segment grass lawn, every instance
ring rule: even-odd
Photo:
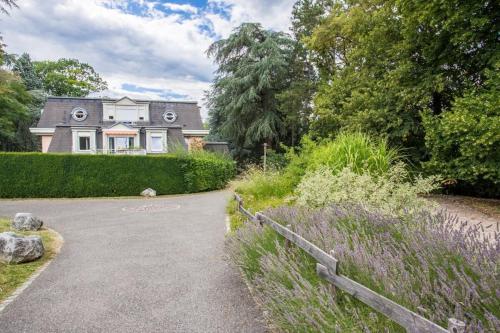
[[[40,267],[56,255],[62,243],[60,236],[55,232],[49,229],[43,228],[38,231],[17,231],[10,228],[10,220],[0,219],[0,232],[13,231],[17,234],[26,235],[38,235],[42,237],[45,252],[42,258],[31,262],[19,264],[7,264],[0,261],[0,302],[4,300],[18,287],[23,283]]]

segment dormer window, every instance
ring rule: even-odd
[[[103,119],[108,120],[113,120],[117,122],[130,122],[145,121],[149,121],[149,102],[137,101],[137,102],[129,98],[125,97],[114,102],[110,100],[103,102]]]
[[[80,107],[77,107],[73,109],[71,113],[72,118],[77,121],[83,121],[87,118],[88,114],[88,113],[85,109]]]
[[[166,111],[163,115],[164,120],[169,123],[174,123],[177,118],[177,114],[175,112],[171,111]]]

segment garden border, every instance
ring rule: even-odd
[[[412,311],[379,294],[349,278],[343,275],[337,273],[337,265],[338,261],[334,256],[333,250],[329,254],[304,238],[291,230],[289,225],[286,227],[274,221],[260,212],[253,214],[243,207],[243,199],[235,192],[234,197],[238,204],[238,211],[244,215],[251,221],[258,223],[260,226],[267,225],[285,238],[285,248],[289,248],[291,242],[296,245],[313,257],[318,261],[316,269],[318,275],[340,289],[396,322],[410,332],[446,333],[450,332],[455,333],[465,333],[465,323],[454,318],[449,318],[448,323],[448,329],[443,328],[435,323]]]

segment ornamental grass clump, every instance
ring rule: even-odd
[[[339,273],[347,276],[406,307],[445,327],[448,319],[453,316],[467,323],[467,332],[492,332],[500,330],[500,290],[498,269],[500,262],[500,237],[498,233],[485,240],[479,226],[468,226],[464,223],[458,224],[456,218],[445,213],[435,214],[420,212],[398,218],[367,210],[359,205],[333,205],[320,209],[285,207],[272,209],[264,213],[277,221],[291,225],[296,232],[326,251],[333,250],[339,262]],[[396,332],[403,331],[399,326],[344,293],[337,291],[336,296],[315,274],[313,259],[293,246],[289,253],[283,251],[282,240],[271,229],[245,224],[229,241],[230,252],[234,261],[243,268],[250,283],[255,286],[259,299],[272,318],[272,322],[282,330],[291,332],[344,331],[383,331]]]
[[[308,162],[307,171],[315,170],[324,166],[327,167],[335,173],[339,172],[346,167],[350,167],[354,173],[364,173],[379,174],[387,172],[393,162],[397,160],[398,156],[397,150],[388,147],[384,140],[377,140],[365,134],[356,132],[352,133],[344,132],[335,137],[332,141],[328,141],[318,145],[312,149],[308,157]]]

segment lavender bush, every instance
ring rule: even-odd
[[[458,223],[455,217],[442,213],[435,215],[428,212],[414,212],[398,218],[367,210],[359,205],[335,205],[320,209],[285,207],[271,209],[265,213],[278,221],[292,225],[297,232],[325,250],[333,249],[340,263],[339,272],[357,281],[445,327],[448,317],[455,317],[466,322],[468,332],[500,332],[500,287],[499,282],[500,237],[498,233],[487,239],[478,227]],[[395,332],[403,329],[340,291],[334,296],[326,284],[318,279],[314,271],[314,260],[297,249],[287,253],[283,251],[280,240],[273,231],[246,224],[228,240],[231,257],[243,268],[249,281],[255,286],[258,296],[279,329],[292,332],[352,331]]]

